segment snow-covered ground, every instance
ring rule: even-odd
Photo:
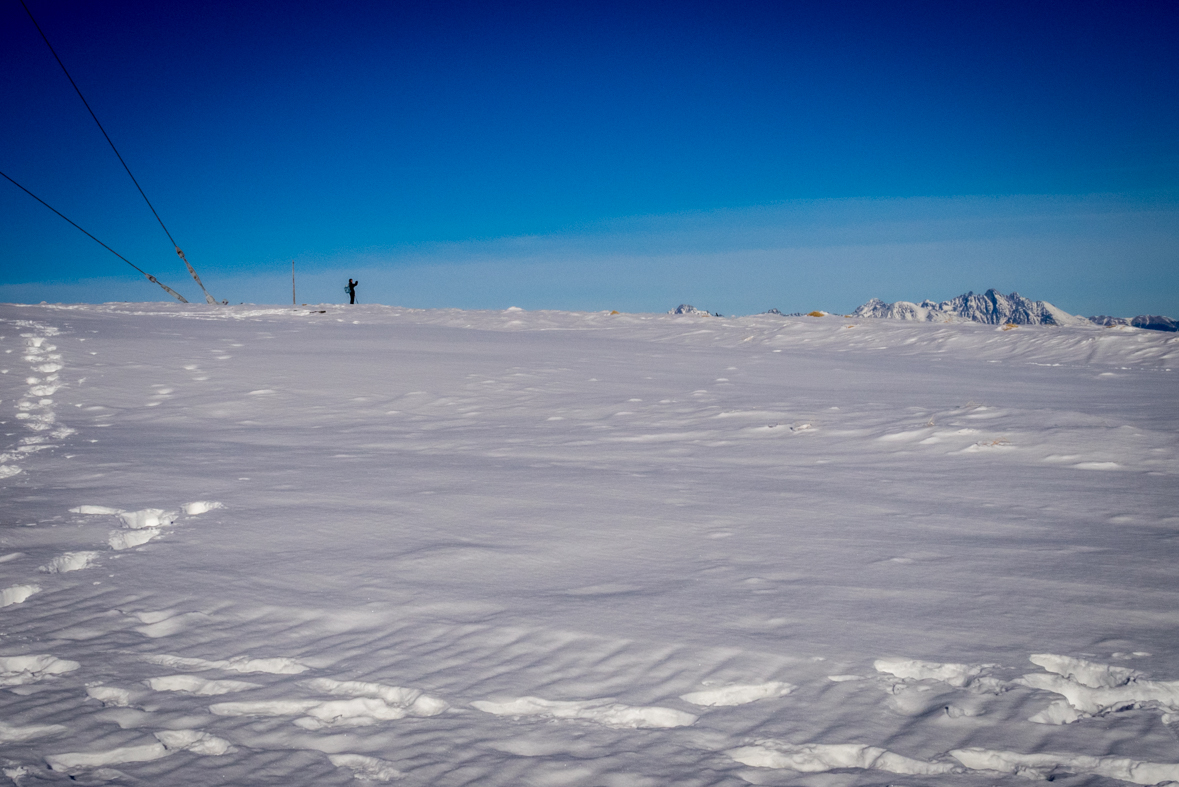
[[[1158,784],[1179,779],[1179,336],[1126,328],[1047,328],[810,318],[429,311],[377,307],[258,308],[119,304],[99,306],[0,306],[0,766],[14,784],[329,785],[399,780],[406,785],[981,785],[1021,785],[1029,775],[1071,785]]]

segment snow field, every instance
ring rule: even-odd
[[[308,310],[110,305],[0,308],[0,349],[19,349],[38,382],[0,374],[5,443],[0,565],[8,605],[0,610],[0,763],[11,782],[318,784],[867,785],[902,776],[905,784],[1161,784],[1179,779],[1176,548],[1176,410],[1171,369],[1179,342],[1140,330],[897,324],[838,318],[718,318],[603,314],[427,312],[372,307]]]

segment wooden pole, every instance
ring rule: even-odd
[[[295,286],[295,264],[293,259],[291,264],[292,276],[292,305],[295,306],[297,305],[296,291]]]

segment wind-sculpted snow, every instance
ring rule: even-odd
[[[317,785],[557,785],[733,787],[748,784],[1016,786],[1033,777],[1069,784],[1162,784],[1175,780],[1179,661],[1174,648],[1179,554],[1179,406],[1174,395],[1175,334],[1123,326],[1016,326],[769,314],[747,317],[550,312],[108,304],[100,306],[0,306],[0,725],[0,769],[12,783]]]

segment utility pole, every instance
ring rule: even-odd
[[[291,263],[292,279],[292,305],[295,306],[297,305],[296,291],[295,286],[295,264],[293,259]]]

